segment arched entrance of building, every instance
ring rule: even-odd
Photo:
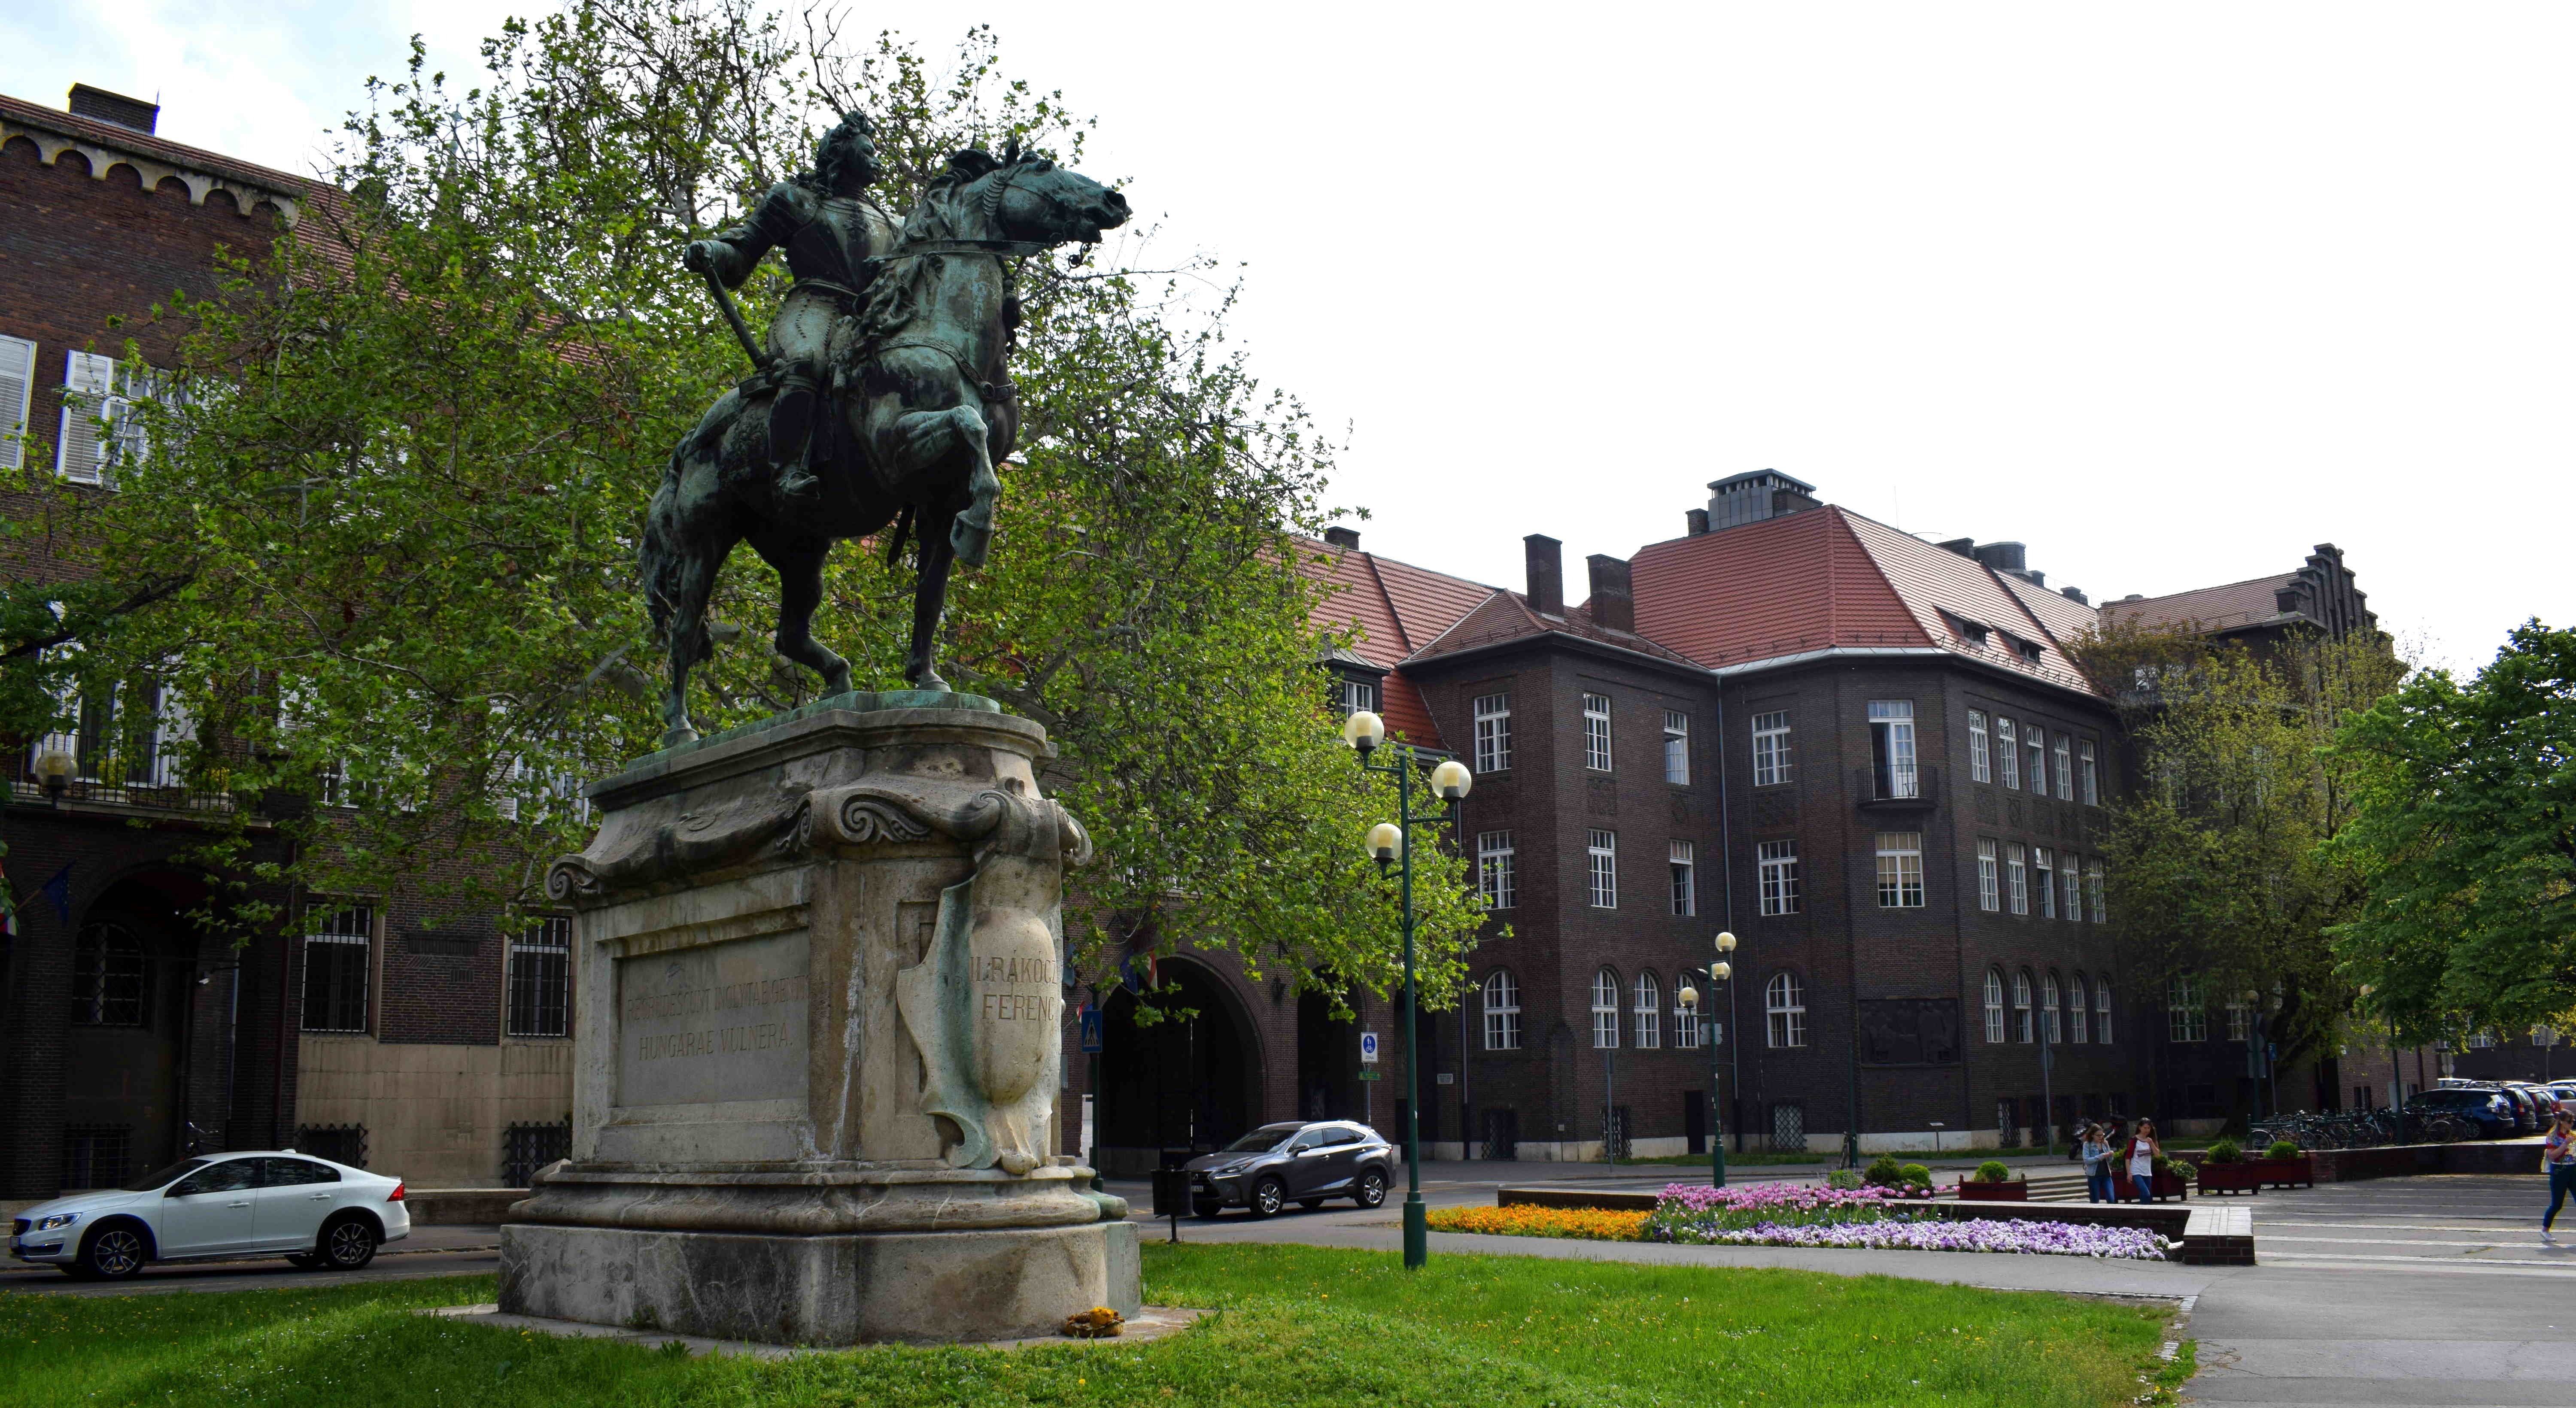
[[[136,1174],[175,1160],[185,1142],[186,1049],[193,1027],[200,937],[185,912],[202,898],[201,886],[180,875],[149,875],[118,882],[92,903],[75,933],[64,1080],[62,1188],[114,1187]]]
[[[1308,1120],[1367,1120],[1372,1114],[1383,1116],[1389,1112],[1373,1108],[1372,1093],[1360,1078],[1359,1042],[1360,1024],[1352,1018],[1334,1018],[1328,995],[1310,990],[1298,995],[1298,1117]]]
[[[1255,1123],[1259,1064],[1253,1028],[1234,997],[1211,970],[1186,958],[1164,957],[1157,963],[1159,981],[1178,990],[1157,994],[1159,1008],[1192,1013],[1139,1024],[1136,995],[1122,988],[1104,1004],[1099,1128],[1103,1162],[1111,1172],[1131,1173],[1158,1166],[1168,1154],[1212,1152],[1247,1131]]]

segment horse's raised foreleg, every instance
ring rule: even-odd
[[[959,405],[945,410],[914,412],[895,418],[887,434],[877,439],[881,466],[936,466],[962,455],[971,466],[964,486],[969,502],[963,511],[954,515],[946,537],[957,561],[968,567],[980,567],[986,559],[992,534],[993,511],[1001,488],[989,454],[989,427],[982,413],[972,405]],[[925,543],[930,533],[925,524],[921,531]]]
[[[810,624],[823,596],[823,570],[829,551],[829,544],[766,544],[754,539],[755,549],[780,573],[781,600],[775,646],[779,655],[813,670],[823,678],[826,695],[836,695],[852,690],[852,672],[848,661],[812,637]]]
[[[936,639],[943,614],[948,580],[954,556],[948,529],[950,514],[924,512],[918,520],[919,563],[911,640],[906,665],[906,678],[914,689],[944,691],[950,688],[935,670]]]

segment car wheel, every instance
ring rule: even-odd
[[[1222,1213],[1223,1205],[1221,1201],[1213,1200],[1198,1200],[1193,1202],[1192,1209],[1195,1216],[1202,1219],[1214,1219]]]
[[[1286,1200],[1283,1184],[1277,1178],[1263,1178],[1252,1188],[1248,1202],[1248,1210],[1253,1218],[1268,1218],[1281,1212]]]
[[[377,1232],[362,1216],[346,1215],[325,1225],[319,1237],[319,1256],[329,1269],[347,1271],[362,1269],[372,1261],[377,1251]]]
[[[1353,1199],[1359,1207],[1373,1209],[1382,1205],[1386,1197],[1387,1183],[1385,1175],[1377,1170],[1369,1170],[1361,1176]]]
[[[78,1266],[85,1278],[108,1279],[125,1279],[137,1275],[149,1258],[149,1250],[142,1233],[133,1227],[120,1224],[110,1224],[94,1231],[83,1244],[79,1255]]]

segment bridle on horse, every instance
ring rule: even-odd
[[[900,243],[895,250],[867,261],[881,267],[899,260],[945,254],[978,254],[998,257],[1026,257],[1041,254],[1054,247],[1051,243],[994,239],[933,238]],[[904,349],[928,350],[947,356],[965,380],[978,386],[988,401],[1009,402],[1016,400],[1016,386],[1008,380],[985,382],[954,348],[928,340],[906,340],[879,344],[870,349],[871,354]],[[1015,162],[996,171],[998,177],[977,204],[988,229],[998,220],[1000,204],[1020,170],[1030,162]],[[1033,187],[1031,193],[1065,210],[1072,211],[1072,202],[1051,191]]]

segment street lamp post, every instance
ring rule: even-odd
[[[1445,758],[1433,770],[1428,784],[1443,803],[1441,810],[1417,816],[1411,806],[1414,767],[1433,753],[1408,744],[1388,745],[1391,759],[1382,766],[1369,760],[1384,741],[1384,723],[1374,711],[1353,711],[1344,724],[1343,738],[1359,753],[1363,770],[1394,774],[1399,792],[1398,821],[1377,823],[1368,833],[1367,848],[1384,874],[1392,865],[1400,869],[1404,980],[1402,1007],[1403,1043],[1407,1073],[1407,1098],[1402,1135],[1407,1176],[1407,1196],[1402,1206],[1403,1260],[1407,1269],[1419,1268],[1427,1262],[1427,1225],[1419,1178],[1420,1063],[1418,1045],[1418,995],[1415,971],[1415,914],[1413,905],[1411,828],[1415,824],[1453,820],[1456,805],[1473,785],[1470,770],[1454,758]]]
[[[1719,1041],[1711,1037],[1723,1037],[1722,1029],[1713,1034],[1708,1023],[1701,1024],[1702,1039],[1710,1053],[1710,1139],[1712,1188],[1726,1187],[1725,1138]],[[1715,937],[1714,946],[1720,956],[1708,966],[1711,983],[1728,982],[1731,1014],[1731,963],[1725,956],[1735,949],[1737,941],[1732,932],[1722,932]],[[1686,980],[1676,1000],[1696,1013],[1701,1000],[1698,990]]]

